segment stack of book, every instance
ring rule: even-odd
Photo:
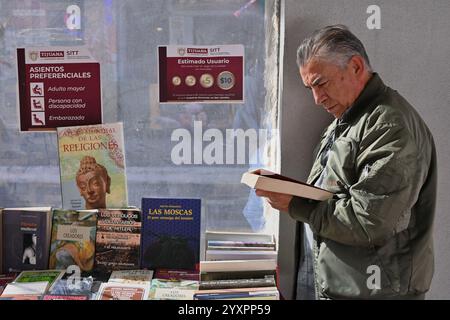
[[[227,299],[243,299],[247,300],[252,299],[262,299],[279,300],[279,292],[277,288],[277,265],[276,260],[270,259],[261,259],[259,260],[239,260],[217,261],[202,261],[200,265],[200,272],[201,279],[199,289],[194,296],[194,300]]]
[[[205,235],[205,261],[200,262],[200,284],[199,289],[193,296],[194,300],[227,299],[264,299],[279,300],[279,293],[277,286],[277,257],[276,244],[274,235],[265,234],[227,232],[214,232],[208,231]]]
[[[206,232],[206,251],[205,258],[207,261],[238,260],[247,260],[268,259],[277,260],[277,255],[275,239],[273,235],[265,234],[239,233],[231,232]]]

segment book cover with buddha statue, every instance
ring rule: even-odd
[[[62,195],[62,205],[64,209],[76,210],[110,208],[120,208],[127,207],[128,203],[123,127],[121,122],[115,123],[57,128],[59,160]]]

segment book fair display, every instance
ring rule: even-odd
[[[20,131],[51,132],[57,136],[57,154],[52,155],[58,162],[61,193],[61,207],[0,207],[0,300],[193,300],[246,299],[280,300],[277,286],[277,248],[274,236],[254,233],[202,232],[202,199],[153,197],[146,195],[140,197],[141,207],[130,206],[128,202],[124,126],[122,122],[103,123],[100,65],[86,47],[29,47],[17,49],[18,92]],[[160,103],[176,103],[183,102],[244,103],[244,45],[200,46],[172,46],[158,47]]]
[[[55,128],[58,139],[62,208],[46,207],[22,207],[0,208],[0,300],[214,300],[225,299],[252,300],[256,299],[280,300],[277,286],[277,252],[274,235],[225,232],[207,232],[203,236],[201,231],[202,207],[201,199],[141,197],[141,208],[128,205],[123,124],[115,123]]]

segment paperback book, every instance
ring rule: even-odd
[[[250,288],[230,289],[208,290],[203,291],[199,291],[194,295],[193,299],[196,300],[279,300],[279,292],[276,287],[262,287],[258,288]]]
[[[52,212],[50,207],[32,207],[28,208],[7,208],[3,209],[3,223],[1,236],[3,239],[3,268],[4,272],[17,272],[25,270],[47,269],[48,265]]]
[[[277,258],[276,244],[274,235],[270,234],[257,234],[237,232],[214,232],[208,231],[205,235],[206,247],[205,258],[207,261],[222,260],[252,260],[271,259],[276,260]]]
[[[57,128],[60,172],[63,208],[76,210],[85,209],[110,208],[120,208],[128,206],[124,141],[122,123],[116,123],[84,126],[64,127]]]
[[[151,285],[149,299],[152,300],[193,300],[193,296],[199,287],[199,281],[193,280],[183,280],[161,279],[156,278],[152,280]]]
[[[108,282],[125,283],[135,283],[146,284],[150,285],[153,275],[153,270],[117,270],[112,272],[108,281]]]
[[[200,282],[200,290],[222,289],[241,288],[269,287],[276,287],[275,275],[267,275],[262,278],[254,278],[234,279],[212,280],[205,280]]]
[[[156,269],[154,274],[154,278],[160,279],[171,280],[192,280],[199,281],[200,279],[200,274],[199,270],[176,269],[175,269]]]
[[[62,278],[65,272],[61,270],[35,270],[31,271],[24,271],[20,273],[14,281],[14,283],[25,283],[44,282],[48,282],[48,290],[51,290],[56,282]]]
[[[87,272],[92,271],[94,264],[97,214],[97,210],[54,210],[49,263],[49,268],[54,269],[66,269],[72,265],[77,265],[81,271]]]
[[[149,286],[145,284],[117,283],[111,283],[102,283],[99,290],[97,294],[97,300],[148,300]]]
[[[201,199],[176,199],[142,198],[142,205],[143,218],[141,267],[151,269],[161,268],[198,270],[200,257],[200,235],[201,203]]]
[[[333,193],[328,191],[282,175],[263,169],[256,170],[244,173],[241,178],[241,182],[254,189],[259,189],[271,192],[281,193],[319,201],[323,201],[333,197]]]
[[[141,213],[139,208],[129,208],[127,209],[99,209],[97,221],[95,268],[99,273],[115,270],[139,269],[140,265],[141,218]]]
[[[86,296],[90,299],[93,299],[101,283],[95,280],[91,277],[80,277],[79,279],[75,279],[69,278],[65,279],[61,279],[55,282],[51,289],[47,292],[52,295],[59,296]]]
[[[277,264],[276,260],[270,259],[260,259],[258,260],[237,260],[215,261],[202,261],[200,265],[201,274],[201,283],[207,283],[208,281],[237,280],[242,280],[261,281],[266,282],[267,279],[274,279],[276,284],[278,275],[277,269]]]
[[[49,281],[40,281],[38,282],[28,282],[24,283],[16,282],[9,283],[4,290],[1,296],[3,298],[11,298],[21,300],[28,300],[32,299],[35,300],[39,300],[44,293],[46,293],[49,287]]]

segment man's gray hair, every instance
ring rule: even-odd
[[[303,67],[314,57],[323,59],[334,63],[344,68],[353,55],[357,55],[363,57],[368,71],[372,70],[366,51],[360,40],[343,25],[331,25],[315,31],[312,35],[304,40],[297,49],[297,63],[298,67]]]

